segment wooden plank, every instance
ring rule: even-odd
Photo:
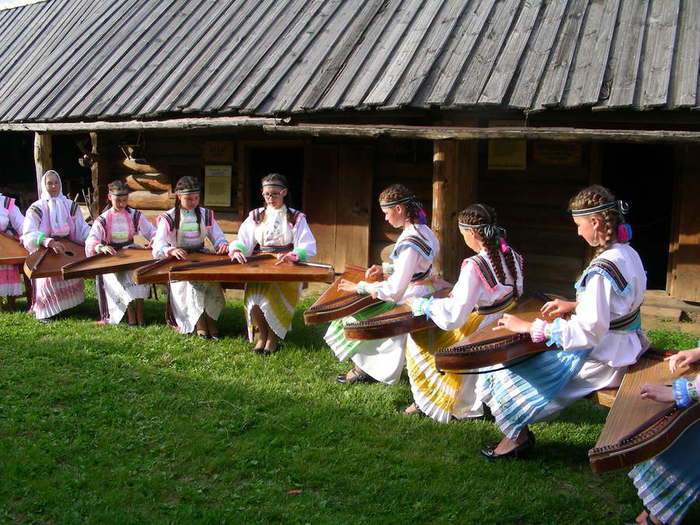
[[[94,209],[90,210],[91,216],[96,218],[107,205],[108,201],[107,196],[110,172],[105,156],[106,150],[102,135],[95,132],[90,132],[91,150],[92,163],[90,166],[92,187],[96,194],[94,198]]]
[[[641,61],[640,84],[638,91],[639,99],[637,105],[643,108],[666,105],[668,103],[671,78],[671,71],[675,49],[680,0],[666,0],[662,2],[652,2],[647,26],[643,60]]]
[[[42,190],[41,185],[41,180],[44,173],[53,168],[52,141],[52,136],[47,133],[37,133],[34,134],[34,152],[35,172],[37,192],[40,196]]]
[[[500,104],[504,99],[513,77],[517,71],[517,67],[526,48],[542,5],[542,0],[536,0],[524,4],[513,26],[509,32],[508,38],[479,99],[479,103],[488,104]]]
[[[589,4],[588,11],[582,30],[578,48],[569,78],[569,86],[562,102],[569,107],[597,104],[599,100],[612,43],[612,39],[616,24],[619,7],[619,0],[592,0]]]
[[[345,144],[340,146],[339,155],[339,168],[336,219],[337,223],[335,248],[337,261],[334,265],[337,271],[344,271],[346,264],[367,267],[369,262],[370,211],[372,206],[372,189],[374,166],[374,152],[373,147]]]
[[[612,52],[612,58],[609,64],[611,70],[610,81],[610,90],[608,98],[596,107],[601,108],[613,108],[628,107],[633,106],[638,77],[639,64],[641,57],[642,46],[645,32],[644,25],[646,20],[649,0],[623,0],[619,17],[620,22],[616,30],[615,41]]]
[[[560,105],[564,94],[573,57],[576,50],[584,14],[586,10],[587,0],[571,0],[564,20],[562,29],[541,82],[533,107],[537,108]]]
[[[307,149],[305,162],[304,187],[303,194],[305,200],[303,210],[306,214],[308,222],[316,240],[317,250],[316,260],[333,265],[339,273],[344,271],[344,267],[336,257],[337,200],[338,186],[338,147],[310,144]]]
[[[482,91],[492,72],[496,61],[508,33],[508,29],[517,13],[521,0],[503,0],[497,4],[483,31],[481,38],[464,72],[461,76],[461,81],[457,86],[453,101],[456,105],[471,105],[477,103]]]
[[[168,192],[159,192],[159,193],[148,191],[133,191],[129,193],[128,200],[129,207],[130,206],[137,209],[154,209],[167,210],[173,207],[175,202],[175,195]]]
[[[517,108],[530,108],[536,96],[542,75],[549,60],[552,49],[561,24],[564,18],[564,13],[567,3],[563,2],[549,2],[539,25],[525,55],[511,96],[508,105]]]
[[[700,101],[698,97],[698,72],[700,68],[700,2],[684,2],[680,17],[680,25],[677,43],[675,66],[669,101],[670,107],[693,107],[700,106]]]

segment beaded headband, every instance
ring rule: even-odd
[[[629,210],[629,204],[624,201],[618,200],[602,204],[594,207],[577,210],[571,210],[570,212],[573,217],[589,215],[601,212],[609,209],[616,208],[618,212],[622,215],[626,215]]]
[[[128,196],[129,194],[129,192],[122,192],[116,193],[118,192],[109,191],[109,195],[111,195],[117,197]]]
[[[392,202],[380,203],[380,207],[383,208],[389,208],[397,205],[406,203],[408,202],[417,200],[415,196],[409,196],[397,200]]]
[[[492,224],[469,224],[458,222],[459,227],[465,229],[476,229],[483,228],[484,236],[488,239],[493,239],[497,237],[506,238],[506,232],[505,228]]]
[[[176,194],[180,195],[195,194],[201,193],[201,189],[199,188],[192,188],[190,189],[176,190]]]
[[[288,188],[285,185],[277,183],[263,183],[262,186],[262,188],[269,187],[276,187],[284,189]]]

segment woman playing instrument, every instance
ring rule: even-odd
[[[276,254],[278,263],[304,261],[316,254],[316,241],[307,223],[305,215],[299,211],[287,206],[286,202],[289,197],[289,187],[286,177],[275,172],[265,176],[261,182],[261,191],[265,206],[251,211],[239,230],[237,240],[231,244],[229,254],[233,260],[243,263],[255,252]],[[257,354],[270,355],[277,350],[279,340],[284,339],[290,328],[295,309],[301,294],[302,284],[295,282],[261,282],[246,284],[244,299],[249,339],[254,345],[252,349]]]
[[[482,326],[491,322],[512,306],[523,291],[522,257],[505,242],[505,230],[498,225],[496,212],[492,207],[476,203],[461,211],[458,217],[459,229],[466,245],[477,254],[463,261],[458,280],[448,298],[414,299],[410,301],[414,315],[425,315],[439,327],[410,334],[406,349],[408,374],[415,402],[404,410],[406,414],[425,414],[440,422],[449,422],[451,418],[477,417],[483,414],[481,402],[476,399],[475,387],[477,375],[440,374],[435,367],[434,351],[456,343]]]
[[[0,232],[13,238],[18,238],[22,228],[24,217],[17,206],[14,199],[0,194]],[[15,297],[22,294],[19,269],[20,265],[0,265],[0,310],[2,310],[2,298],[6,296],[8,311],[14,310]]]
[[[414,195],[403,185],[395,184],[382,191],[379,197],[379,204],[388,223],[395,228],[403,229],[390,256],[392,263],[372,266],[367,271],[365,277],[370,280],[388,274],[386,279],[374,282],[361,281],[357,283],[342,280],[338,290],[360,294],[369,294],[385,303],[366,308],[351,316],[332,322],[325,336],[325,340],[338,358],[342,361],[350,357],[355,366],[345,374],[341,374],[337,379],[339,383],[351,383],[380,381],[392,385],[398,383],[404,363],[405,335],[376,340],[359,341],[346,339],[343,330],[345,324],[361,320],[387,311],[410,297],[421,297],[433,293],[440,283],[435,281],[432,275],[432,263],[439,250],[439,242],[426,223],[427,219],[421,205]]]
[[[215,220],[213,212],[199,205],[201,192],[199,181],[194,177],[186,176],[179,179],[175,188],[176,198],[175,207],[159,216],[157,222],[157,228],[152,247],[154,257],[173,257],[179,260],[187,259],[188,252],[206,252],[205,242],[208,238],[217,254],[225,254],[228,250],[228,244],[221,229]],[[189,334],[196,330],[198,337],[217,339],[219,334],[216,322],[225,303],[220,283],[213,283],[179,281],[171,281],[169,285],[168,305],[178,329],[183,334]]]
[[[696,422],[688,429],[668,448],[656,457],[635,466],[629,474],[645,507],[635,521],[640,524],[680,524],[689,508],[700,497],[700,469],[697,464],[698,448],[700,441],[700,423]],[[700,374],[694,380],[676,379],[672,387],[655,384],[646,384],[641,386],[641,398],[663,402],[675,402],[678,407],[684,408],[699,402],[700,382]],[[669,358],[670,371],[674,372],[678,369],[700,361],[700,347],[691,350],[681,351]]]
[[[529,360],[507,369],[480,376],[477,387],[478,396],[489,406],[504,437],[498,444],[484,448],[481,454],[490,459],[520,455],[534,445],[534,438],[528,427],[529,423],[547,418],[571,403],[598,389],[618,386],[628,365],[633,364],[650,344],[641,330],[640,311],[646,287],[646,274],[638,253],[628,244],[632,229],[623,221],[628,204],[616,200],[608,189],[595,185],[580,191],[568,204],[580,237],[596,249],[596,255],[575,285],[577,296],[574,302],[557,300],[546,303],[541,310],[544,315],[572,314],[569,320],[559,318],[550,323],[538,319],[531,323],[507,314],[498,322],[499,326],[518,333],[530,333],[533,341],[544,342],[559,349],[541,353]]]
[[[66,198],[62,192],[62,184],[59,174],[52,169],[42,175],[40,199],[31,205],[27,211],[22,229],[22,243],[29,252],[33,252],[43,246],[58,254],[64,253],[65,247],[60,239],[67,239],[83,245],[90,230],[77,203]],[[84,300],[84,281],[80,279],[65,280],[61,277],[49,277],[33,279],[33,300],[32,309],[37,319],[43,322],[47,321],[63,311],[81,304]]]
[[[117,251],[134,245],[134,236],[139,233],[146,239],[148,247],[155,233],[155,228],[140,212],[128,206],[128,188],[123,181],[117,180],[108,184],[108,199],[112,206],[95,220],[86,241],[86,255],[91,256],[97,254],[116,255]],[[143,326],[143,300],[149,296],[149,287],[145,285],[138,285],[133,282],[130,271],[106,274],[99,279],[98,292],[105,302],[100,301],[102,322],[118,324],[126,313],[129,326]]]

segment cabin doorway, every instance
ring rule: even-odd
[[[666,290],[672,223],[674,182],[675,176],[674,151],[671,146],[660,144],[610,144],[603,145],[602,184],[611,189],[617,198],[629,202],[630,206],[628,220],[633,229],[633,238],[631,244],[638,252],[647,271],[648,289]]]
[[[288,200],[289,206],[298,209],[302,208],[303,198],[304,150],[302,146],[295,143],[294,145],[245,145],[244,155],[246,164],[248,189],[247,196],[247,210],[265,205],[261,196],[260,188],[261,178],[270,173],[278,173],[284,175],[289,183],[290,196]]]

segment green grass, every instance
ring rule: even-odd
[[[377,385],[338,386],[333,379],[349,366],[338,362],[322,342],[323,326],[305,327],[298,311],[293,331],[279,352],[268,359],[252,354],[245,339],[241,302],[230,302],[219,321],[224,340],[206,341],[180,336],[162,324],[162,302],[147,301],[147,328],[95,326],[95,300],[90,298],[65,319],[43,326],[24,313],[0,315],[0,522],[51,523],[268,523],[618,523],[637,514],[641,506],[625,471],[599,476],[590,473],[586,452],[595,444],[607,411],[584,400],[574,405],[553,422],[533,425],[539,444],[529,460],[489,463],[477,455],[481,446],[500,438],[497,429],[489,421],[466,421],[440,425],[430,420],[403,416],[396,412],[412,400],[406,380],[396,387]],[[695,340],[674,331],[652,332],[656,346],[690,348]],[[695,508],[687,521],[700,519]]]

